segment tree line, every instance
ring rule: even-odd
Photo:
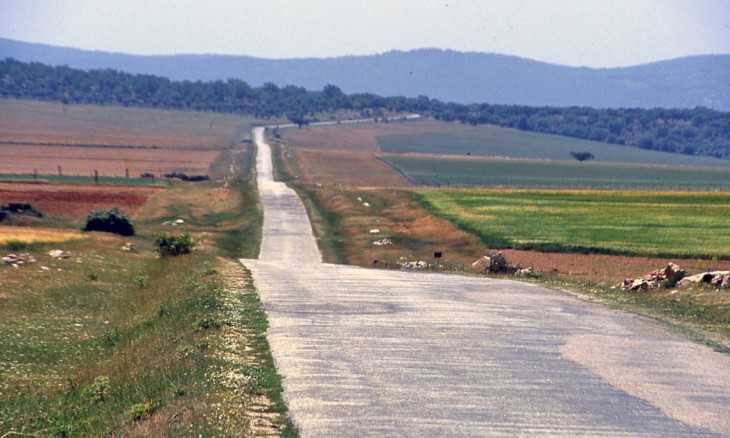
[[[384,97],[369,93],[346,94],[333,84],[316,91],[291,85],[280,87],[270,82],[256,88],[239,79],[209,82],[193,81],[173,81],[163,77],[141,74],[130,74],[110,69],[85,71],[64,66],[50,66],[38,63],[26,63],[8,58],[0,62],[0,97],[93,104],[133,106],[245,114],[263,118],[286,117],[295,123],[305,124],[316,119],[317,115],[342,110],[356,111],[365,116],[379,115],[385,112],[414,112],[445,121],[454,121],[474,125],[490,124],[528,131],[540,132],[669,152],[730,158],[730,114],[699,107],[692,109],[638,109],[634,108],[602,109],[583,107],[533,107],[517,105],[461,104],[444,102],[424,96],[412,98],[399,96]]]

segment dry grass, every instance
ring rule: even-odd
[[[0,246],[13,242],[19,242],[27,244],[46,243],[55,243],[66,242],[72,240],[82,239],[86,236],[79,232],[55,229],[41,228],[33,228],[6,226],[0,226]]]
[[[318,183],[332,185],[339,184],[353,186],[391,186],[398,187],[408,185],[407,179],[379,160],[372,153],[362,153],[343,150],[331,150],[327,151],[302,149],[296,148],[295,152],[302,180],[309,183]]]

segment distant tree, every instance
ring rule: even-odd
[[[591,160],[595,159],[595,156],[590,152],[581,152],[571,151],[570,154],[573,158],[580,162]]]

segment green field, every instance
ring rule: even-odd
[[[560,160],[571,160],[570,151],[584,151],[593,153],[596,161],[623,162],[627,163],[677,165],[730,166],[730,160],[723,160],[707,157],[699,157],[646,150],[633,147],[583,140],[562,136],[522,131],[513,129],[488,126],[474,127],[464,126],[460,129],[451,129],[447,131],[384,135],[377,136],[378,145],[386,153],[417,153],[465,155],[469,153],[473,155]]]
[[[386,155],[382,158],[400,171],[415,184],[441,186],[492,186],[561,188],[668,189],[697,190],[730,190],[730,169],[707,167],[641,165],[614,163],[532,160],[489,159],[473,157],[431,157],[392,155]]]
[[[699,193],[577,190],[475,190],[424,191],[418,194],[420,201],[438,215],[477,235],[488,245],[495,248],[507,247],[553,251],[569,251],[661,256],[702,257],[730,257],[730,193]]]

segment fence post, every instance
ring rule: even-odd
[[[59,164],[57,167],[58,171],[58,175],[59,177],[62,176],[62,168]]]
[[[38,174],[37,169],[34,169],[33,172],[33,179],[36,180],[37,180]]]
[[[125,175],[126,179],[129,179],[129,170],[127,167],[125,170]]]
[[[94,170],[94,180],[95,184],[98,184],[98,171],[96,170]]]

